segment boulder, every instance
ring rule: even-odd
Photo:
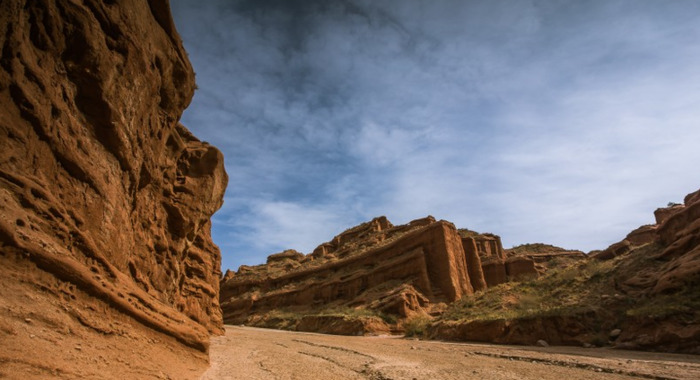
[[[609,338],[613,340],[620,336],[620,335],[622,331],[619,329],[612,329],[609,334]]]
[[[267,258],[267,262],[268,264],[276,262],[282,262],[286,260],[299,261],[304,260],[305,255],[295,250],[286,250],[282,252],[270,255]]]
[[[655,242],[658,238],[657,230],[657,226],[653,225],[646,225],[638,228],[634,230],[627,235],[625,239],[629,242],[631,246],[640,246],[651,243]]]
[[[528,279],[536,277],[540,274],[536,269],[534,260],[527,257],[522,257],[516,256],[514,257],[509,257],[505,262],[507,276],[511,281],[515,281],[523,279]]]
[[[604,250],[597,253],[592,256],[592,258],[603,261],[608,260],[627,253],[631,250],[631,243],[627,240],[623,240],[613,244]]]
[[[353,317],[333,315],[316,315],[314,316],[304,316],[296,327],[296,331],[314,332],[337,335],[357,336],[386,334],[390,333],[390,329],[388,325],[381,320],[375,317]]]

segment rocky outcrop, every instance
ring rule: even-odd
[[[533,260],[529,258],[525,257],[509,257],[505,264],[506,271],[510,279],[514,281],[536,277],[540,274],[537,269]]]
[[[444,322],[438,322],[430,327],[429,335],[443,339],[455,341],[466,341],[490,343],[507,344],[536,345],[538,341],[543,340],[552,345],[572,345],[581,346],[592,341],[600,341],[603,335],[594,326],[601,324],[596,315],[592,313],[581,313],[572,315],[533,317],[514,320],[502,319],[471,321],[466,323]]]
[[[218,302],[221,254],[210,238],[210,216],[220,207],[227,180],[220,151],[196,138],[178,121],[194,92],[194,74],[171,19],[167,0],[81,1],[56,0],[48,1],[4,0],[0,17],[0,167],[0,273],[62,295],[70,304],[70,288],[86,293],[144,325],[172,337],[189,346],[207,351],[209,334],[222,332],[222,318]],[[53,277],[33,276],[36,271],[44,271]],[[83,311],[99,319],[100,311]]]
[[[542,244],[528,244],[507,250],[503,249],[500,236],[489,233],[482,234],[466,229],[459,230],[467,257],[471,259],[474,264],[469,268],[476,268],[478,273],[470,274],[473,287],[477,290],[483,290],[510,281],[517,281],[536,277],[544,273],[550,264],[557,261],[582,259],[586,256],[581,251],[568,251],[560,248]]]
[[[379,318],[375,317],[363,318],[354,318],[346,316],[324,315],[309,315],[303,317],[296,326],[296,331],[314,332],[326,334],[341,335],[363,335],[369,331],[378,334],[386,334],[390,333],[390,327]]]
[[[296,251],[287,251],[270,256],[266,265],[242,268],[221,284],[221,303],[226,323],[250,323],[255,317],[275,309],[287,309],[307,313],[331,307],[360,307],[405,317],[417,312],[428,312],[433,304],[453,301],[474,292],[470,277],[471,273],[481,273],[470,269],[461,238],[453,224],[430,217],[413,221],[406,225],[394,226],[383,216],[344,232],[318,247],[310,254],[302,258]]]
[[[656,225],[657,239],[661,252],[654,251],[651,257],[657,261],[659,265],[642,270],[625,280],[624,284],[629,286],[628,290],[636,294],[641,293],[655,295],[668,294],[676,290],[695,284],[700,278],[700,200],[700,191],[686,195],[684,206],[673,206],[673,214],[667,217],[661,218],[662,222]]]
[[[346,320],[342,323],[328,318],[328,311],[344,310],[351,314],[353,310],[369,311],[398,323],[391,326],[398,330],[402,320],[426,314],[436,315],[442,312],[447,304],[504,282],[537,276],[541,273],[536,261],[524,255],[507,258],[499,236],[492,234],[481,234],[463,229],[458,231],[452,223],[436,220],[431,216],[394,227],[385,217],[379,217],[343,232],[306,255],[289,249],[269,256],[265,265],[241,267],[236,273],[228,272],[221,284],[221,302],[225,322],[233,324],[246,324],[267,327],[310,329],[333,322],[333,328],[319,327],[316,331],[339,331],[337,326],[367,326],[367,332],[377,332],[378,324],[366,323],[366,318],[357,318],[351,323]],[[353,335],[356,331],[354,327],[344,333]]]
[[[435,338],[453,340],[466,340],[512,344],[537,344],[538,340],[544,340],[551,344],[594,346],[608,345],[620,348],[675,352],[700,353],[700,226],[700,190],[686,196],[683,205],[674,205],[655,211],[658,224],[637,228],[619,242],[588,257],[577,251],[569,251],[541,244],[524,245],[507,250],[506,272],[519,271],[512,267],[518,258],[528,258],[536,270],[557,269],[533,282],[488,290],[482,297],[476,296],[451,306],[447,313],[430,327],[429,335]],[[532,271],[533,267],[528,263],[524,272]]]
[[[296,261],[298,262],[305,258],[303,254],[294,250],[286,250],[282,252],[268,256],[267,261],[268,264],[276,262],[282,262],[286,260]]]
[[[462,237],[462,242],[471,284],[475,291],[481,291],[487,289],[487,284],[484,272],[482,260],[478,252],[475,240],[472,238]]]
[[[512,270],[509,270],[509,275],[512,279],[516,279],[520,276],[530,277],[537,276],[545,273],[549,270],[568,266],[587,258],[586,254],[578,250],[570,250],[548,244],[538,243],[531,243],[517,246],[506,250],[507,261],[506,264],[511,263]]]
[[[657,240],[657,235],[656,226],[650,225],[646,225],[638,228],[628,234],[625,239],[630,243],[630,246],[641,246],[647,244],[652,243]]]
[[[615,243],[611,245],[607,248],[592,255],[591,257],[598,260],[608,260],[625,254],[631,251],[631,244],[628,240],[624,239],[622,241]]]
[[[488,287],[492,287],[507,281],[507,274],[505,264],[505,255],[500,238],[499,236],[491,234],[481,234],[465,229],[460,229],[460,234],[462,238],[465,251],[469,257],[477,256],[481,264],[481,270],[484,284],[479,284],[478,289],[482,290]]]
[[[593,257],[600,260],[608,260],[627,253],[639,247],[649,244],[659,244],[666,247],[662,257],[674,257],[693,252],[699,243],[700,228],[700,191],[689,194],[684,199],[684,204],[671,204],[667,207],[655,210],[656,224],[642,226],[629,233],[622,241],[613,244],[606,249],[597,253]]]
[[[660,350],[667,351],[700,353],[700,315],[698,311],[700,295],[700,208],[700,190],[686,196],[683,205],[673,205],[667,208],[656,210],[657,224],[646,229],[656,233],[651,242],[636,248],[629,236],[624,240],[630,242],[631,248],[627,256],[651,263],[643,267],[632,266],[616,279],[619,290],[625,294],[636,299],[651,300],[654,306],[648,308],[649,312],[635,314],[622,328],[622,332],[616,342],[620,347],[627,348]],[[622,256],[623,266],[627,260]]]

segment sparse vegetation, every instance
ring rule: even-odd
[[[353,318],[367,318],[374,317],[382,319],[386,323],[392,324],[396,323],[397,320],[395,315],[388,314],[378,311],[365,308],[337,307],[325,309],[311,315],[320,315],[343,316]]]
[[[660,321],[672,319],[685,325],[697,324],[700,319],[700,280],[690,280],[677,287],[667,290],[665,294],[652,294],[653,286],[643,282],[658,275],[668,261],[658,256],[664,248],[654,242],[635,249],[624,255],[605,261],[586,259],[571,265],[550,269],[546,275],[534,280],[517,283],[505,283],[461,300],[451,305],[438,321],[470,322],[504,319],[516,320],[537,317],[569,317],[578,320],[585,317],[590,330],[589,343],[599,346],[608,344],[607,334],[612,328],[622,325],[631,318],[650,319]]]
[[[662,294],[635,305],[631,308],[627,310],[626,314],[631,317],[646,317],[656,319],[664,319],[668,317],[673,316],[682,320],[690,319],[692,321],[696,316],[693,314],[700,312],[700,283],[692,283],[684,286],[675,293],[671,294]]]
[[[429,316],[423,314],[419,314],[409,318],[404,321],[403,326],[405,333],[405,337],[417,337],[422,338],[426,337],[429,326],[432,320]]]
[[[522,244],[511,248],[506,250],[508,254],[515,255],[526,253],[542,253],[559,252],[566,251],[566,249],[559,247],[547,244],[541,243],[531,243],[527,244]]]
[[[527,317],[572,314],[597,308],[600,302],[601,289],[608,286],[605,280],[614,268],[614,261],[603,262],[592,260],[586,260],[572,266],[550,270],[545,276],[527,281],[512,283],[505,283],[461,300],[451,305],[440,318],[444,320],[467,321],[504,319],[514,319]]]
[[[388,314],[382,312],[364,308],[355,308],[338,306],[338,307],[323,308],[310,311],[299,311],[287,308],[279,308],[271,310],[258,318],[251,319],[248,324],[252,326],[281,329],[286,330],[295,330],[298,323],[306,316],[334,316],[352,319],[377,318],[388,324],[397,324],[397,316]]]
[[[478,232],[464,228],[459,228],[458,231],[459,235],[464,238],[469,237],[474,237],[480,235]]]

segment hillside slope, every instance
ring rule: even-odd
[[[543,277],[526,282],[505,284],[455,303],[436,321],[426,327],[426,335],[440,339],[491,342],[514,344],[534,344],[540,339],[552,344],[585,345],[610,345],[621,348],[694,353],[700,353],[700,190],[686,196],[684,204],[656,210],[657,224],[639,228],[605,250],[594,253],[589,258],[549,272]]]

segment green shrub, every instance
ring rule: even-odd
[[[428,328],[431,322],[431,318],[426,315],[416,315],[412,317],[407,319],[403,324],[404,329],[406,337],[426,337]]]

